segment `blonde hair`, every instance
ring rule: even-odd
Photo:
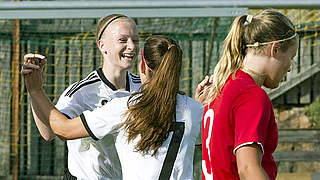
[[[126,120],[122,125],[128,134],[128,143],[139,135],[141,138],[134,149],[144,154],[151,152],[154,156],[159,148],[167,138],[169,133],[169,129],[175,119],[176,107],[176,97],[179,90],[179,81],[182,63],[182,51],[176,42],[164,36],[153,36],[146,39],[144,46],[144,57],[147,64],[153,71],[149,70],[150,76],[147,83],[144,83],[140,89],[140,91],[131,95],[128,101],[128,110],[126,113],[128,116]]]
[[[220,93],[230,75],[234,76],[235,72],[241,68],[245,56],[247,52],[248,48],[253,48],[255,54],[265,53],[263,51],[266,44],[275,41],[279,41],[280,45],[279,49],[284,52],[286,50],[295,43],[296,38],[297,38],[294,25],[286,16],[279,12],[269,10],[265,10],[255,16],[247,15],[239,16],[234,20],[230,30],[224,42],[224,49],[221,58],[215,67],[213,74],[213,83],[203,91],[208,91],[208,96],[205,101],[205,103],[209,103],[214,100],[216,96]]]

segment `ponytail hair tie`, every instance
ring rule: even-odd
[[[253,16],[254,15],[247,15],[246,20],[244,24],[244,26],[246,26],[252,22]]]
[[[171,47],[176,46],[175,44],[170,44],[168,47],[168,51]]]

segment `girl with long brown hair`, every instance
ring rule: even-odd
[[[193,179],[193,157],[196,138],[200,132],[200,128],[202,112],[202,105],[196,101],[186,96],[179,94],[179,83],[182,61],[182,51],[177,43],[171,39],[161,36],[153,36],[146,39],[142,52],[142,56],[139,66],[140,76],[142,85],[139,91],[128,97],[114,99],[103,106],[91,112],[87,111],[83,112],[80,116],[69,120],[53,106],[41,87],[41,72],[40,67],[29,63],[25,63],[22,72],[24,76],[27,88],[36,112],[42,116],[45,123],[49,124],[54,133],[63,139],[73,139],[90,136],[97,141],[108,134],[114,135],[116,148],[119,156],[122,167],[123,179],[179,179],[183,180],[188,179]]]

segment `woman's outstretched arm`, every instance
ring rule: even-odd
[[[42,88],[42,72],[40,64],[37,65],[32,62],[24,62],[21,73],[23,75],[28,92],[31,98],[33,110],[37,116],[44,126],[50,126],[46,129],[51,129],[55,135],[59,137],[64,140],[74,139],[89,136],[89,135],[82,122],[79,116],[73,119],[69,119],[57,110],[48,97]]]

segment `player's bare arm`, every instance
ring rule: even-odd
[[[261,148],[257,143],[253,143],[253,144],[244,146],[239,148],[236,152],[236,158],[238,170],[239,175],[241,180],[269,180],[269,179],[261,164],[263,154],[261,150]]]
[[[38,54],[29,53],[29,54],[24,55],[24,65],[23,65],[21,73],[25,76],[26,76],[33,72],[34,69],[40,69],[42,70],[41,74],[42,74],[41,78],[42,77],[41,81],[43,82],[44,77],[43,72],[44,67],[47,61],[45,56]],[[34,112],[33,103],[31,103],[32,111],[35,122],[38,129],[42,137],[47,141],[49,141],[55,138],[56,137],[52,130],[51,131],[50,125],[41,120],[41,118]]]
[[[45,62],[40,63],[33,59],[35,56],[29,56],[30,58],[26,57],[21,72],[24,77],[27,89],[31,97],[33,111],[36,116],[35,120],[39,129],[39,131],[45,134],[51,134],[59,136],[61,139],[65,140],[79,138],[88,136],[88,134],[82,123],[80,118],[74,118],[73,120],[69,120],[61,113],[55,108],[48,97],[43,90],[42,87],[43,78],[42,77],[42,68]]]

